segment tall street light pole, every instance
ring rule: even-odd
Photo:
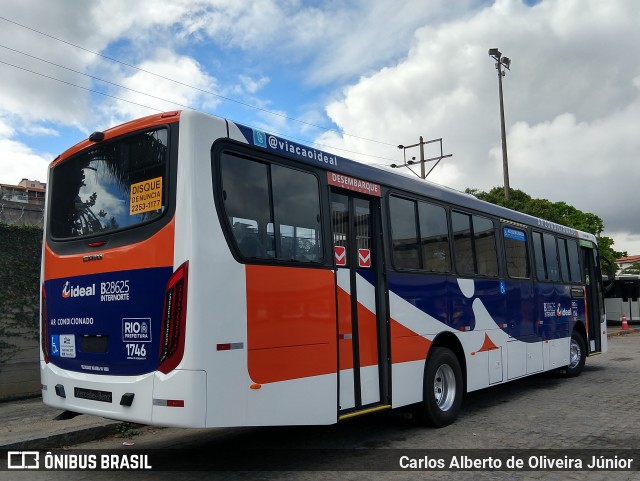
[[[503,67],[510,71],[511,59],[501,55],[503,54],[496,48],[491,48],[488,53],[496,62],[495,66],[498,72],[499,86],[500,115],[501,119],[502,154],[503,158],[504,191],[505,200],[509,200],[510,196],[507,149],[506,141],[505,120],[504,112],[503,91],[502,79],[505,74]]]

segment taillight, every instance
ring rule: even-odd
[[[46,296],[46,291],[43,283],[41,291],[41,347],[43,354],[45,363],[49,363],[49,347],[48,324],[48,318]]]
[[[158,370],[166,374],[175,368],[181,362],[184,352],[186,319],[187,297],[188,260],[178,268],[169,279],[165,293],[164,310],[161,329],[160,344],[160,354]]]

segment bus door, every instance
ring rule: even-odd
[[[606,346],[602,346],[603,338],[606,343],[606,331],[603,335],[601,331],[606,330],[606,326],[602,324],[604,321],[604,307],[602,293],[602,284],[597,253],[592,244],[581,240],[581,246],[583,265],[583,282],[585,286],[585,291],[586,297],[585,304],[587,321],[588,347],[588,352],[598,352],[606,351]]]
[[[336,269],[336,289],[338,313],[339,383],[339,412],[340,416],[388,404],[388,382],[386,313],[382,267],[379,198],[359,196],[333,189],[331,196],[331,211],[333,232],[334,258]]]

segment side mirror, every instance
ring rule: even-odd
[[[605,295],[610,292],[614,285],[615,277],[615,269],[613,263],[609,260],[603,257],[601,259],[601,263],[606,269],[607,274],[607,278],[606,283],[603,275],[603,290]]]

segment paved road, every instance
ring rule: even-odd
[[[552,374],[544,374],[470,394],[466,397],[462,413],[455,424],[439,430],[418,427],[410,420],[388,415],[369,416],[333,426],[193,430],[144,428],[132,438],[133,447],[123,447],[123,439],[113,437],[73,448],[118,450],[170,448],[167,456],[179,453],[179,461],[190,467],[201,461],[204,451],[209,458],[227,449],[268,448],[293,452],[288,465],[297,470],[285,472],[164,472],[119,474],[118,479],[170,480],[189,479],[259,479],[314,480],[319,479],[352,480],[368,479],[377,480],[433,479],[438,480],[526,480],[530,479],[579,480],[640,480],[640,472],[537,472],[533,471],[425,472],[376,472],[334,471],[354,461],[353,449],[363,449],[362,463],[376,463],[371,454],[379,453],[379,459],[391,451],[395,457],[420,450],[438,448],[455,449],[461,456],[468,450],[482,448],[498,454],[500,449],[555,449],[586,448],[604,452],[610,449],[624,457],[624,449],[640,450],[640,357],[640,334],[609,338],[609,353],[588,359],[583,375],[574,379],[565,379]],[[24,477],[15,476],[5,479],[54,479],[98,481],[117,478],[114,472],[86,472],[52,473],[36,472]],[[291,451],[299,448],[317,448],[305,452]]]

